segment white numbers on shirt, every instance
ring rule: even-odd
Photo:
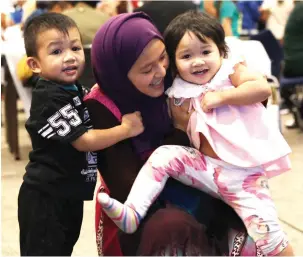
[[[80,118],[76,112],[72,107],[71,104],[68,104],[60,110],[60,112],[64,118],[68,119],[70,124],[71,125],[75,127],[81,124],[82,122]]]
[[[47,120],[52,127],[57,128],[61,128],[57,130],[57,134],[60,136],[64,136],[68,134],[71,130],[70,125],[74,127],[75,127],[81,124],[82,122],[80,118],[75,109],[72,108],[71,104],[68,104],[62,108]]]

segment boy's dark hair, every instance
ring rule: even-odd
[[[225,42],[225,34],[223,28],[216,18],[214,18],[209,15],[205,13],[194,10],[192,10],[179,15],[173,19],[168,26],[164,32],[164,38],[167,51],[170,61],[170,65],[173,76],[177,75],[177,69],[175,59],[175,54],[178,46],[185,33],[189,31],[193,33],[198,37],[201,42],[206,43],[207,38],[211,39],[217,46],[219,50],[221,55],[225,58],[227,57],[228,48]]]
[[[28,57],[37,57],[38,50],[37,47],[37,39],[39,34],[47,30],[55,29],[61,32],[66,35],[68,35],[68,30],[71,28],[78,28],[74,20],[67,16],[62,14],[56,13],[45,13],[31,19],[25,24],[24,29],[24,41],[26,53]]]

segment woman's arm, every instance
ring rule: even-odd
[[[174,105],[174,102],[172,98],[168,99],[168,106],[170,113],[170,115],[173,121],[174,129],[167,135],[166,136],[163,142],[163,145],[178,145],[189,146],[190,142],[188,137],[186,133],[188,123],[191,113],[188,112],[189,106],[189,101],[187,100],[180,106],[178,106]]]
[[[111,196],[120,201],[124,202],[141,167],[142,167],[143,163],[140,159],[134,152],[130,139],[127,139],[107,148],[97,152],[98,154],[98,168],[110,192]],[[119,125],[120,123],[112,113],[104,106],[96,100],[90,99],[85,102],[88,109],[93,126],[96,129],[108,129]]]

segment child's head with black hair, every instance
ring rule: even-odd
[[[45,13],[33,18],[26,23],[24,29],[24,38],[26,53],[28,58],[27,63],[34,73],[38,73],[43,78],[65,84],[73,84],[80,76],[83,70],[85,62],[81,37],[77,25],[72,19],[65,15],[57,13]]]
[[[171,69],[174,76],[179,75],[182,79],[195,84],[204,84],[210,81],[215,75],[221,67],[222,59],[227,57],[228,48],[225,42],[225,34],[221,25],[218,20],[204,13],[196,11],[189,11],[178,16],[169,24],[164,33],[164,37],[167,50],[170,60]]]

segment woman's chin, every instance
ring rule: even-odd
[[[154,97],[155,98],[161,96],[164,92],[164,82],[163,82],[158,85],[149,86],[149,89],[148,94],[150,97]]]

